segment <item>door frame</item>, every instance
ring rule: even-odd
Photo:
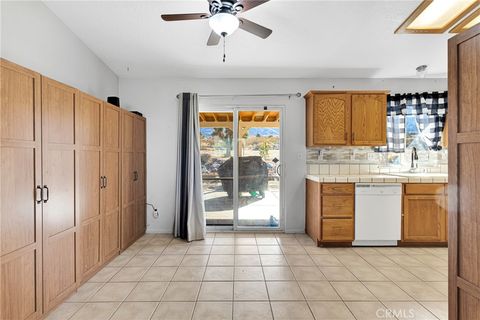
[[[283,135],[285,127],[285,106],[280,105],[262,106],[258,104],[233,104],[229,103],[225,104],[202,102],[199,103],[199,112],[233,112],[233,138],[232,145],[234,146],[233,151],[233,178],[234,182],[233,187],[233,227],[219,227],[215,226],[207,227],[207,231],[276,231],[280,232],[284,231],[285,221],[285,189],[284,185],[286,169],[284,150],[284,139]],[[247,226],[238,226],[238,149],[239,145],[238,132],[238,113],[241,111],[265,111],[265,107],[269,111],[278,111],[280,115],[280,170],[279,217],[279,227]]]

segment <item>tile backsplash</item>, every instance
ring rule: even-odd
[[[356,175],[403,172],[410,170],[411,160],[411,150],[408,150],[404,153],[393,153],[375,152],[373,148],[369,147],[326,147],[322,148],[307,148],[307,170],[308,174],[317,175]],[[418,161],[418,172],[444,173],[448,173],[448,152],[446,149],[439,151],[418,151],[419,160]]]

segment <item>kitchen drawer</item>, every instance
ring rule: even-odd
[[[424,183],[424,184],[411,183],[407,183],[406,185],[405,183],[405,194],[412,194],[429,195],[444,194],[445,190],[445,185],[443,184]]]
[[[327,219],[322,220],[322,241],[328,241],[345,242],[354,240],[354,224],[353,219]]]
[[[345,196],[334,195],[330,196],[322,196],[322,216],[327,217],[353,217],[354,213],[354,197],[350,195]]]
[[[322,184],[322,188],[321,190],[322,194],[354,194],[354,184],[344,184],[337,183],[333,184]]]

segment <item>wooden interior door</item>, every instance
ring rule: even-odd
[[[44,312],[48,312],[72,292],[77,287],[77,266],[78,238],[77,227],[78,223],[75,197],[77,172],[76,157],[75,118],[78,111],[79,95],[78,90],[42,76],[42,123],[43,183],[48,189],[48,199],[43,202],[43,278],[44,300]]]
[[[120,249],[120,186],[121,174],[120,170],[121,156],[120,158],[121,142],[120,130],[121,124],[121,113],[119,108],[105,102],[103,112],[104,116],[103,121],[103,170],[104,184],[102,190],[103,195],[102,200],[103,224],[103,260],[107,261],[118,254]]]
[[[134,185],[136,176],[134,172],[135,168],[134,131],[134,115],[127,111],[122,111],[121,115],[122,121],[122,199],[121,222],[121,245],[122,249],[126,249],[135,239],[135,210],[136,203]]]
[[[449,189],[448,193],[449,213],[449,320],[480,320],[480,183],[480,75],[480,24],[454,37],[449,40],[449,64],[448,77],[449,95],[448,99],[449,107],[448,119],[449,123]]]
[[[78,145],[77,150],[79,167],[77,196],[78,198],[78,209],[80,222],[79,226],[80,238],[80,253],[79,258],[80,266],[79,271],[82,282],[89,278],[97,269],[101,264],[101,236],[102,232],[101,191],[100,193],[101,181],[102,132],[101,128],[103,105],[102,101],[81,92],[79,108],[77,114],[77,133]]]
[[[135,117],[134,124],[134,144],[135,154],[134,158],[135,174],[134,190],[136,203],[135,207],[135,233],[137,239],[145,233],[146,227],[146,169],[145,136],[146,134],[145,119],[139,117]]]
[[[403,212],[404,210],[403,237],[403,241],[424,242],[434,242],[445,241],[446,226],[445,223],[445,197],[442,195],[404,195]]]
[[[313,145],[349,145],[349,135],[351,127],[350,123],[351,103],[350,95],[346,94],[316,94],[313,99],[313,112],[312,116],[313,122]]]
[[[42,285],[41,281],[42,267],[42,204],[40,194],[42,182],[41,177],[41,105],[40,101],[41,87],[41,80],[40,75],[2,59],[0,77],[1,88],[0,115],[1,120],[0,137],[0,155],[1,159],[0,176],[0,206],[1,210],[0,233],[0,270],[1,286],[0,319],[36,319],[42,312]]]
[[[380,146],[386,144],[386,109],[387,105],[386,94],[352,94],[352,137],[351,139],[352,145],[373,146]]]

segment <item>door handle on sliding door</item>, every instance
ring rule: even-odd
[[[45,202],[46,204],[49,199],[49,189],[47,185],[44,185],[43,188],[42,193],[42,197],[44,204]]]

